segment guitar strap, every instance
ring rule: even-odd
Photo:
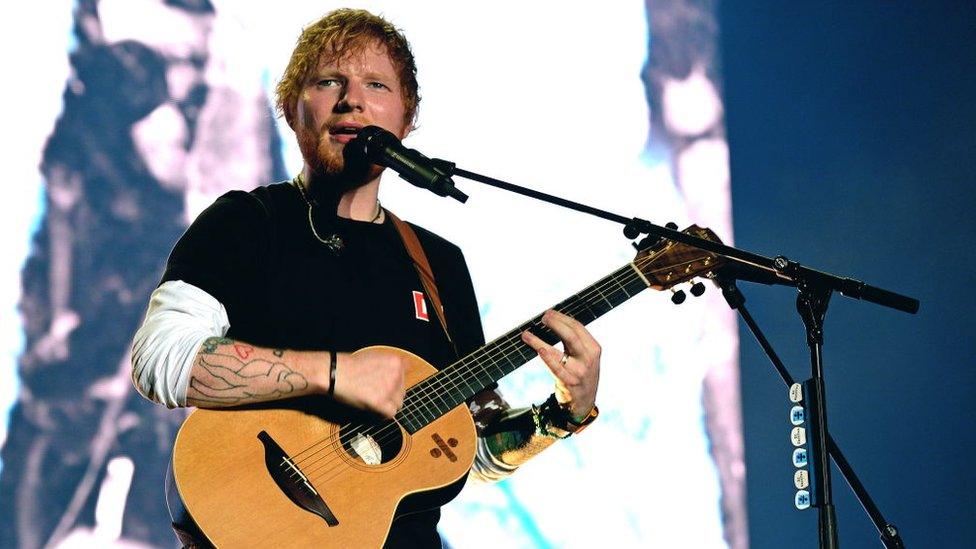
[[[388,209],[384,209],[393,222],[417,271],[422,284],[430,300],[447,339],[457,356],[457,350],[449,331],[443,306],[439,296],[433,272],[420,242],[414,230],[405,222],[400,219]]]

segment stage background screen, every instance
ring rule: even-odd
[[[25,8],[14,32],[24,53],[9,70],[31,75],[34,85],[9,92],[22,135],[15,147],[5,240],[12,243],[3,268],[3,378],[0,404],[6,415],[0,479],[0,546],[175,545],[163,502],[162,481],[173,437],[186,411],[169,411],[139,398],[130,384],[128,346],[173,244],[191,220],[220,194],[291,178],[302,166],[292,132],[272,111],[272,92],[301,27],[339,4],[291,1],[267,5],[222,1],[88,0]],[[507,2],[351,3],[388,16],[410,38],[418,63],[422,99],[418,126],[406,144],[469,169],[630,216],[708,226],[731,244],[731,205],[715,15],[710,2],[533,3]],[[676,307],[669,292],[645,292],[590,326],[604,349],[597,423],[582,436],[557,444],[500,484],[470,486],[443,510],[440,530],[447,544],[459,547],[727,546],[746,547],[744,463],[739,405],[735,318],[715,288]],[[387,173],[380,193],[384,206],[462,246],[472,273],[487,338],[492,339],[633,259],[634,251],[618,226],[457,179],[470,198],[465,206],[424,192]],[[552,392],[551,374],[537,359],[502,381],[501,390],[515,406],[539,403]]]

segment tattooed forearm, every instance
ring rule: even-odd
[[[201,352],[207,354],[211,354],[216,352],[218,346],[224,344],[231,344],[235,342],[231,339],[222,337],[209,337],[204,341],[202,345]]]
[[[289,352],[287,360],[285,350],[256,347],[233,339],[213,337],[204,341],[194,361],[186,396],[186,405],[202,407],[222,407],[295,397],[315,392],[311,378],[318,379],[321,360],[315,353],[304,352]]]
[[[490,453],[508,465],[517,466],[521,465],[554,443],[557,439],[547,436],[536,434],[531,408],[521,408],[519,409],[509,409],[497,415],[492,422],[482,433],[487,443]]]
[[[216,404],[232,405],[248,402],[271,400],[295,396],[295,392],[308,388],[308,380],[301,374],[294,371],[283,363],[257,359],[245,362],[236,356],[225,354],[209,354],[198,357],[198,366],[192,374],[186,400]]]

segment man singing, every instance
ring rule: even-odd
[[[174,248],[133,345],[133,380],[143,396],[169,407],[217,408],[312,395],[391,419],[405,402],[404,356],[387,350],[353,351],[382,344],[407,350],[441,369],[485,344],[470,276],[459,248],[427,230],[399,222],[377,199],[382,167],[348,160],[345,148],[363,126],[376,125],[403,139],[412,131],[420,99],[413,56],[405,37],[386,20],[361,10],[339,9],[304,29],[277,89],[277,108],[295,133],[304,161],[302,172],[291,181],[265,186],[250,192],[230,191],[199,215]],[[599,345],[579,322],[552,310],[542,320],[563,341],[563,353],[526,331],[521,339],[537,352],[555,376],[555,392],[545,405],[512,410],[495,390],[486,390],[468,402],[479,433],[472,475],[481,480],[500,480],[555,441],[583,429],[594,417],[601,351]],[[436,527],[440,514],[437,508],[395,518],[386,540],[386,547],[441,547]],[[170,486],[168,501],[179,538],[188,546],[208,544]],[[432,272],[443,309],[438,308],[420,275],[423,261],[406,244],[414,234]]]

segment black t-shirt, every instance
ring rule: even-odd
[[[318,235],[339,234],[345,246],[338,254],[317,240],[309,226],[308,207],[293,184],[283,183],[259,188],[251,192],[230,191],[201,213],[178,242],[169,259],[162,281],[181,280],[204,290],[224,305],[230,322],[229,337],[260,346],[298,350],[327,350],[350,352],[371,345],[389,345],[412,352],[440,369],[484,344],[483,331],[469,272],[460,249],[437,235],[412,224],[430,262],[458,355],[448,342],[427,296],[421,305],[414,293],[426,294],[412,262],[391,220],[378,224],[341,219],[317,207],[312,210]],[[440,513],[436,510],[396,519],[388,539],[387,546],[441,546],[435,530]]]

